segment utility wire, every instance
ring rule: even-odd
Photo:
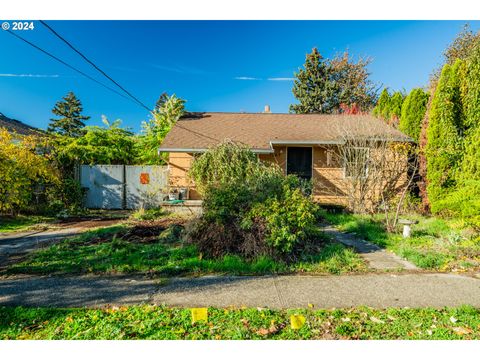
[[[77,49],[67,40],[58,33],[44,21],[40,19],[40,23],[43,25],[68,46],[85,60],[104,76],[112,82],[122,90],[140,105],[148,111],[152,111],[146,105],[139,100],[122,86],[112,78],[108,75],[94,63],[90,60],[81,52]]]
[[[80,70],[67,63],[59,58],[29,41],[18,35],[10,30],[7,30],[7,32],[24,42],[59,62],[78,73],[100,85],[105,88],[130,101],[134,101],[132,99],[119,92],[112,88],[104,84],[92,77]]]

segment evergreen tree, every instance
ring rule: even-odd
[[[401,116],[401,111],[404,99],[404,96],[402,92],[396,91],[392,96],[389,103],[388,113],[388,117],[385,117],[387,121],[397,125]]]
[[[294,82],[293,93],[295,97],[300,103],[290,105],[290,111],[297,113],[331,113],[334,109],[334,105],[330,102],[334,95],[334,86],[329,80],[329,71],[327,63],[319,52],[315,47],[310,54],[307,54],[304,68],[295,73],[296,78]]]
[[[453,66],[446,64],[443,69],[431,104],[429,123],[427,130],[427,142],[425,151],[427,163],[427,178],[428,182],[427,189],[428,197],[430,201],[432,213],[441,211],[440,202],[445,195],[455,187],[455,174],[462,156],[462,141],[459,126],[463,119],[460,94],[460,77],[459,75],[462,63],[459,59]]]
[[[384,88],[380,95],[380,96],[376,105],[374,109],[373,110],[373,115],[377,117],[381,118],[385,120],[388,119],[390,104],[391,97],[387,89],[385,88]]]
[[[367,70],[368,60],[361,59],[357,62],[352,61],[347,52],[330,60],[324,59],[315,47],[310,54],[307,54],[304,67],[294,74],[296,77],[292,91],[299,104],[291,104],[290,111],[296,113],[341,113],[342,109],[357,106],[360,111],[369,110],[375,102],[376,98],[376,92],[372,83],[369,79],[369,74]]]
[[[420,136],[421,124],[423,118],[425,114],[429,96],[423,89],[418,88],[411,90],[411,91],[404,101],[402,106],[399,127],[400,130],[418,142]]]
[[[58,101],[52,111],[53,114],[60,118],[54,119],[52,118],[47,130],[49,133],[57,133],[61,135],[65,135],[71,137],[77,137],[81,136],[83,132],[82,130],[85,126],[84,121],[89,119],[91,117],[82,115],[83,108],[80,101],[73,92],[69,92],[66,96],[63,97],[63,101]]]

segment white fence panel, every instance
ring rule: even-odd
[[[113,165],[82,165],[80,168],[80,182],[82,187],[87,189],[85,201],[85,207],[95,209],[127,209],[150,208],[159,206],[167,190],[168,182],[168,168],[165,166],[135,166]]]
[[[161,203],[167,191],[168,177],[168,168],[163,166],[125,166],[126,182],[126,209],[151,208],[158,207]]]
[[[123,209],[124,185],[124,173],[122,165],[96,165],[92,166],[86,165],[82,165],[80,169],[80,182],[82,187],[87,188],[85,203],[86,208],[103,209]]]

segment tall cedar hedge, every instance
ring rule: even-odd
[[[438,205],[440,211],[463,217],[469,223],[480,230],[480,113],[480,42],[473,50],[469,58],[464,62],[464,66],[461,68],[462,82],[461,90],[463,111],[462,123],[458,123],[459,129],[463,139],[463,150],[461,162],[459,170],[456,174],[456,187],[441,200]]]
[[[389,123],[393,121],[393,123],[397,123],[401,115],[401,110],[404,99],[403,93],[399,92],[394,92],[391,96],[386,88],[385,88],[382,92],[373,111],[373,115],[382,119]]]
[[[461,126],[463,116],[461,104],[461,94],[460,71],[462,63],[459,59],[453,66],[446,64],[443,68],[435,94],[431,105],[429,124],[427,131],[427,145],[425,150],[427,161],[427,181],[428,179],[427,191],[433,213],[441,211],[440,202],[448,192],[455,187],[455,173],[462,158],[462,138],[459,129]]]
[[[387,119],[389,118],[389,112],[391,96],[386,88],[384,88],[380,96],[374,109],[373,110],[373,115],[380,118]]]
[[[422,120],[425,114],[429,96],[423,89],[416,88],[411,90],[411,91],[405,99],[402,106],[399,127],[401,131],[412,138],[417,142],[419,141]]]
[[[402,92],[396,91],[398,92],[394,92],[391,98],[389,106],[388,116],[387,120],[392,120],[397,123],[399,119],[401,115],[401,111],[404,99],[404,94],[403,96]]]

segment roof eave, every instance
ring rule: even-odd
[[[157,149],[160,152],[168,152],[195,153],[203,153],[210,149],[204,148],[163,148],[161,147]],[[252,152],[260,154],[269,154],[274,153],[274,149],[250,149]]]

